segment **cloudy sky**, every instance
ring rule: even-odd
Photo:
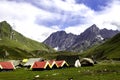
[[[80,34],[82,32],[87,28],[93,24],[96,24],[100,29],[104,28],[111,29],[115,29],[113,30],[119,29],[120,31],[120,0],[0,0],[0,21],[4,21],[5,20],[12,25],[13,29],[14,29],[21,33],[27,37],[28,37],[41,42],[47,38],[51,33],[61,30],[65,30],[68,33]]]

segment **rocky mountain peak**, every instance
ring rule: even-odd
[[[65,35],[67,33],[64,31],[56,31],[58,32],[54,32],[60,35]]]
[[[64,31],[58,31],[50,35],[51,36],[47,38],[44,42],[46,44],[54,48],[58,47],[57,48],[58,50],[62,50],[75,51],[82,51],[87,49],[93,46],[94,45],[99,44],[104,42],[104,40],[105,40],[112,37],[118,33],[120,32],[118,31],[104,29],[102,30],[98,28],[94,23],[93,25],[86,29],[84,32],[79,35],[75,35],[71,33],[69,33],[69,34]]]
[[[109,30],[105,28],[103,29],[102,30],[101,28],[100,33],[102,36],[103,37],[109,39],[107,38],[111,38],[115,35],[117,35],[115,34],[120,32],[117,30],[111,30],[113,29]]]
[[[8,21],[4,21],[0,22],[0,29],[5,28],[6,29],[7,28],[12,29],[12,27],[6,22]]]
[[[78,34],[77,40],[83,40],[81,41],[88,40],[89,41],[94,40],[94,39],[98,34],[99,36],[100,30],[94,23],[93,25],[88,28],[82,33],[79,35]]]
[[[0,39],[6,37],[12,38],[11,37],[13,28],[12,30],[12,28],[6,21],[2,21],[1,23],[0,21]]]
[[[98,33],[100,29],[95,25],[97,24],[94,24],[91,26],[87,29],[86,28],[87,33],[88,31],[96,33],[97,31]]]
[[[73,44],[76,38],[76,35],[75,35],[71,33],[67,33],[64,31],[58,31],[56,32],[51,34],[50,37],[47,38],[43,43],[44,43],[54,48],[57,48],[57,50],[64,50],[69,47]]]

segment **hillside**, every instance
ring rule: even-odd
[[[0,22],[0,58],[17,58],[28,57],[32,57],[34,56],[35,58],[36,54],[31,52],[34,52],[32,51],[39,50],[49,52],[53,51],[53,49],[42,43],[40,43],[38,42],[25,37],[21,34],[14,30],[12,28],[6,21],[2,21],[4,22]]]
[[[120,33],[118,33],[118,34],[103,44],[99,46],[96,47],[95,45],[94,47],[90,49],[85,52],[84,56],[91,57],[92,56],[96,59],[109,59],[120,60]]]

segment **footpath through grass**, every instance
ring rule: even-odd
[[[73,80],[120,80],[120,63],[118,62],[110,62],[105,63],[102,63],[94,65],[96,66],[91,67],[87,67],[73,68],[58,69],[52,70],[37,71],[33,71],[22,69],[18,69],[14,71],[6,72],[0,72],[0,80],[69,80],[69,78],[73,78]],[[41,76],[37,79],[34,79],[34,75],[35,76],[37,75]]]

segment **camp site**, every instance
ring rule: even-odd
[[[120,0],[0,0],[0,80],[120,80]]]
[[[14,60],[10,60],[7,62],[0,62],[0,79],[3,80],[19,80],[19,77],[22,80],[87,80],[85,79],[92,80],[90,79],[95,80],[101,79],[99,80],[119,80],[120,76],[120,62],[118,61],[107,61],[107,60],[99,62],[96,64],[94,64],[92,60],[89,58],[83,58],[79,60],[76,57],[76,60],[74,62],[74,66],[66,62],[68,61],[62,60],[45,60],[41,58],[28,58],[30,59],[22,60],[21,59],[23,66],[19,66],[20,64],[17,63],[21,61],[17,61],[16,62],[16,64]],[[25,65],[29,63],[29,67]],[[112,76],[112,77],[109,76],[113,75]],[[14,65],[13,63],[14,61]],[[19,65],[15,65],[17,64]]]

